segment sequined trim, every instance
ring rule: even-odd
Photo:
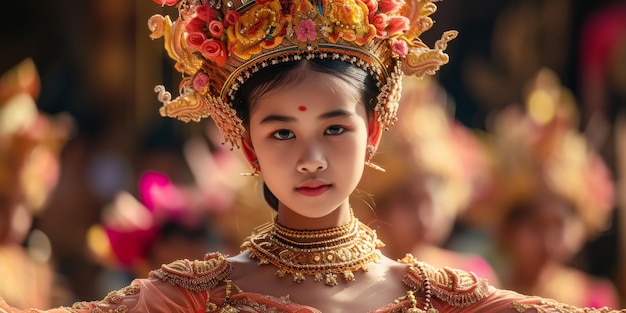
[[[435,268],[425,263],[416,261],[413,256],[408,254],[407,256],[399,261],[410,266],[403,281],[408,286],[420,292],[424,292],[424,282],[423,274],[421,274],[420,267],[429,279],[432,295],[453,306],[464,307],[471,305],[487,297],[489,293],[488,284],[486,280],[478,278],[474,273],[448,267],[442,268]]]
[[[125,313],[129,311],[127,305],[119,305],[114,309],[110,309],[106,310],[101,308],[110,305],[114,305],[122,303],[122,302],[126,296],[137,295],[140,291],[140,286],[136,285],[131,285],[122,289],[110,292],[103,300],[95,302],[79,302],[74,304],[69,308],[63,308],[70,312],[78,312],[78,310],[88,310],[94,313]]]
[[[533,304],[527,304],[515,301],[511,304],[511,308],[521,313],[531,310],[538,313],[597,313],[620,312],[626,312],[626,310],[614,310],[610,308],[606,307],[600,308],[579,308],[569,305],[557,302],[558,301],[547,299],[540,299],[539,303]]]
[[[213,253],[207,255],[204,260],[178,260],[163,266],[159,269],[151,272],[149,277],[156,277],[173,285],[178,285],[195,292],[201,292],[215,287],[232,273],[232,265],[224,256],[219,253]]]

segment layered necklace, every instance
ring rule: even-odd
[[[354,272],[360,270],[367,271],[369,263],[381,261],[381,253],[379,249],[385,245],[377,237],[375,231],[360,222],[351,212],[351,218],[349,223],[338,227],[321,230],[294,230],[281,225],[276,221],[262,225],[241,245],[242,250],[247,249],[253,258],[258,258],[260,265],[271,264],[277,268],[276,274],[281,277],[291,274],[294,281],[300,283],[304,281],[306,276],[312,276],[315,281],[324,281],[325,285],[333,286],[337,285],[337,275],[342,275],[346,281],[355,281]]]

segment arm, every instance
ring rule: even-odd
[[[579,308],[548,299],[531,296],[527,296],[508,290],[503,290],[490,287],[490,291],[489,296],[475,303],[469,307],[458,307],[445,312],[496,312],[519,313],[595,313],[626,312],[626,310],[616,310],[605,307],[603,308]]]
[[[4,300],[0,299],[0,313],[106,313],[123,313],[148,312],[153,313],[164,312],[196,312],[200,311],[204,312],[205,300],[205,294],[198,292],[193,292],[182,287],[165,282],[156,278],[140,279],[134,281],[131,285],[119,290],[110,292],[105,298],[99,301],[87,302],[78,302],[70,307],[63,307],[47,310],[30,309],[24,310],[19,310],[8,305]]]

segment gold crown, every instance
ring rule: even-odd
[[[375,110],[379,121],[386,129],[395,122],[403,75],[421,76],[434,73],[449,60],[444,51],[449,41],[456,37],[456,31],[445,32],[432,50],[418,37],[434,25],[430,15],[436,11],[435,0],[338,0],[240,0],[217,0],[152,0],[162,5],[177,6],[180,15],[173,23],[169,16],[153,15],[148,22],[152,39],[163,37],[165,49],[176,63],[175,68],[184,75],[179,90],[180,96],[174,99],[161,85],[154,88],[163,104],[160,110],[162,116],[174,117],[186,122],[211,116],[227,141],[234,146],[239,146],[245,129],[231,104],[237,90],[254,73],[265,67],[283,62],[306,59],[338,59],[355,65],[369,72],[377,81],[380,92]]]

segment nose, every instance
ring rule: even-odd
[[[310,144],[305,148],[299,161],[297,165],[298,171],[302,173],[312,173],[325,170],[327,167],[327,162],[321,149],[314,144]]]

